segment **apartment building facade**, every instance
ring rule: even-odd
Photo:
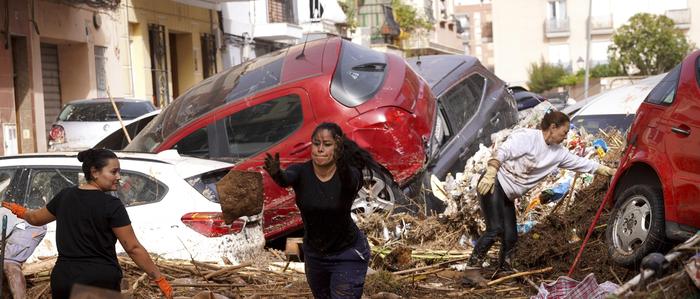
[[[337,1],[331,0],[253,0],[251,1],[230,1],[221,4],[224,39],[223,64],[226,68],[268,53],[306,40],[328,35],[345,36],[346,16]]]
[[[490,0],[461,0],[455,7],[455,16],[462,26],[463,31],[461,35],[464,50],[464,54],[476,57],[480,60],[482,64],[492,71],[494,70],[493,20],[491,2]]]
[[[418,16],[423,18],[432,24],[432,29],[428,30],[421,28],[409,34],[407,38],[402,41],[402,46],[407,55],[411,56],[420,55],[449,54],[463,54],[463,50],[461,34],[463,31],[463,26],[456,17],[455,5],[454,0],[403,0],[408,4],[412,5],[416,10]]]
[[[108,96],[140,98],[151,100],[158,106],[164,106],[195,83],[221,69],[220,56],[215,45],[215,35],[218,29],[218,20],[214,0],[196,1],[197,7],[189,1],[153,0],[93,1],[23,0],[0,0],[0,6],[9,8],[0,17],[0,24],[7,24],[2,37],[3,45],[0,50],[0,138],[3,142],[0,155],[47,151],[47,133],[63,105],[73,100]]]
[[[586,26],[590,1],[591,5],[591,42],[589,60],[591,66],[607,63],[607,50],[615,29],[625,24],[632,15],[642,12],[665,15],[674,20],[677,28],[681,29],[691,41],[700,45],[700,1],[688,0],[592,0],[588,1],[560,0],[492,0],[494,66],[496,75],[512,85],[525,85],[528,78],[527,71],[530,64],[542,61],[561,65],[574,72],[585,67],[586,63],[587,35]]]

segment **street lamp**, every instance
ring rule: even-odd
[[[580,55],[576,61],[576,64],[578,68],[578,70],[580,70],[584,68],[585,66],[584,62],[585,62],[584,60]]]
[[[584,86],[584,98],[588,98],[589,81],[590,69],[590,63],[591,41],[591,24],[592,4],[593,0],[589,0],[588,13],[586,24],[586,56],[585,63]]]

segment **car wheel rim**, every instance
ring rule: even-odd
[[[381,177],[375,174],[374,176],[365,175],[364,179],[364,183],[352,205],[353,214],[356,214],[366,217],[373,213],[389,211],[393,209],[395,204],[394,194]]]
[[[613,242],[616,250],[626,255],[630,255],[644,243],[647,239],[651,225],[651,221],[652,217],[650,204],[647,198],[640,195],[636,195],[629,199],[620,209],[618,214],[615,219],[613,229]]]

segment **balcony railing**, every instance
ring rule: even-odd
[[[554,37],[559,37],[568,36],[570,31],[569,26],[569,18],[555,18],[553,19],[547,19],[545,22],[545,34],[547,38]]]
[[[673,20],[677,27],[681,28],[686,29],[690,27],[691,19],[690,8],[685,8],[687,9],[681,9],[667,10],[666,12],[666,16]]]
[[[612,15],[604,15],[600,16],[591,16],[591,34],[609,34],[613,32],[613,22]]]

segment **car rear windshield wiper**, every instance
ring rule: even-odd
[[[354,67],[351,69],[357,71],[376,72],[382,72],[384,71],[386,67],[386,63],[365,63],[367,64],[362,64]]]

